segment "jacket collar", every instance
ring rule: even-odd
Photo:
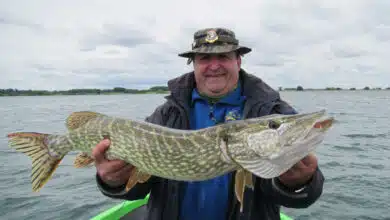
[[[215,99],[215,102],[213,100],[212,103],[220,103],[221,103],[238,106],[241,105],[245,98],[246,97],[242,96],[241,87],[241,83],[239,83],[235,89],[231,91],[226,95],[218,99]],[[193,104],[198,100],[204,100],[208,102],[209,102],[213,99],[210,99],[201,95],[195,87],[192,92],[191,101],[191,105],[195,105]]]

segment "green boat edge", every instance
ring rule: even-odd
[[[144,199],[131,201],[125,201],[110,208],[106,210],[92,218],[90,219],[93,220],[106,220],[119,219],[129,213],[141,206],[146,204],[147,203],[149,198],[149,193]],[[282,213],[280,213],[280,219],[283,220],[292,220],[294,219]]]

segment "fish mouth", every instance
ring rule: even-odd
[[[286,126],[281,128],[279,132],[283,140],[285,146],[289,146],[302,141],[313,138],[318,135],[326,132],[330,128],[331,128],[334,122],[334,118],[325,114],[325,109],[320,111],[314,112],[300,115],[291,122],[286,124]]]
[[[328,129],[332,126],[334,121],[334,117],[327,115],[325,115],[326,111],[324,110],[323,110],[315,112],[309,113],[302,115],[302,117],[298,118],[296,122],[294,123],[295,125],[300,124],[304,126],[306,126],[311,129],[323,130],[327,130]]]
[[[313,122],[311,127],[308,129],[307,134],[300,140],[307,140],[316,138],[318,136],[322,135],[333,126],[334,118],[330,116],[324,116],[318,119]]]
[[[334,118],[329,116],[327,117],[323,117],[315,122],[313,125],[313,129],[319,129],[323,130],[324,129],[328,129],[333,125],[334,119]]]

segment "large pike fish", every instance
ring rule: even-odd
[[[152,176],[156,176],[181,181],[200,181],[212,178],[237,170],[235,178],[235,188],[236,196],[241,203],[241,211],[243,193],[246,186],[253,187],[252,180],[252,175],[264,178],[273,178],[279,176],[312,151],[322,142],[328,129],[333,124],[333,118],[325,115],[325,110],[293,115],[281,115],[277,114],[256,118],[229,122],[198,130],[182,130],[169,128],[146,122],[114,117],[99,113],[86,111],[72,113],[66,120],[67,134],[51,134],[31,132],[17,132],[8,134],[10,147],[29,156],[32,160],[32,191],[39,191],[51,177],[65,155],[72,151],[80,151],[74,162],[75,167],[84,167],[94,162],[91,156],[92,148],[104,138],[109,138],[112,144],[105,154],[108,159],[121,159],[135,166],[126,187],[128,191],[136,184],[145,182]]]

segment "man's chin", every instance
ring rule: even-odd
[[[207,91],[208,95],[207,93],[208,96],[217,97],[223,95],[224,95],[225,91],[224,92],[224,88],[208,88]]]

